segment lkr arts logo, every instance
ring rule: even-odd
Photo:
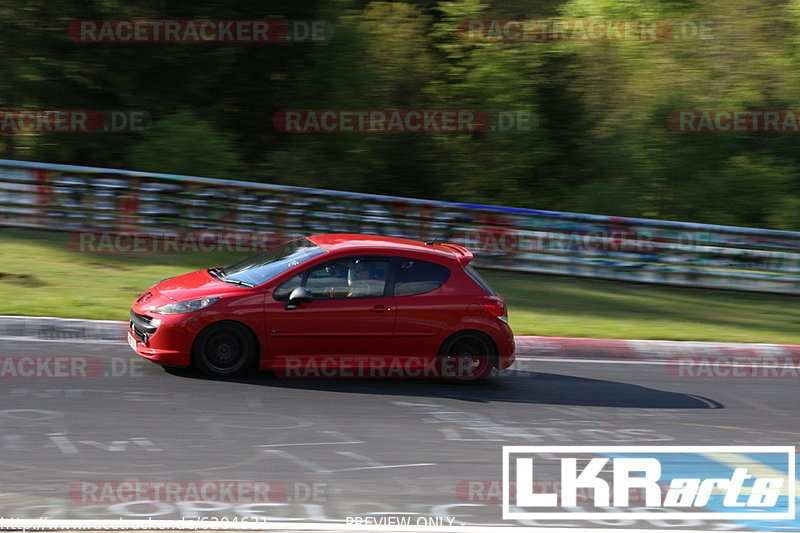
[[[503,451],[503,518],[508,520],[611,519],[658,519],[739,520],[795,519],[795,449],[791,446],[668,446],[664,447],[590,446],[504,446]],[[554,478],[558,480],[559,491],[547,492],[537,480]]]

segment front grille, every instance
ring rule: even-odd
[[[150,338],[157,330],[157,326],[152,323],[152,318],[145,315],[138,314],[131,310],[130,315],[130,327],[135,337],[147,346]]]

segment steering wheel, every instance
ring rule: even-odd
[[[361,297],[370,295],[371,291],[371,286],[369,282],[365,281],[353,281],[349,283],[350,291],[349,289],[348,297]]]

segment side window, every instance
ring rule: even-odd
[[[347,278],[350,259],[342,259],[326,263],[309,271],[306,286],[312,293],[315,299],[334,298],[343,298],[347,296],[349,289]]]
[[[394,292],[395,296],[404,296],[422,294],[437,289],[446,282],[450,275],[450,270],[444,266],[424,261],[405,259],[401,259],[398,264],[395,281]]]
[[[376,258],[366,257],[364,258],[356,258],[350,263],[348,273],[348,281],[349,291],[347,297],[352,298],[375,297],[383,297],[385,289],[387,277],[391,261],[386,258]]]
[[[387,276],[391,262],[389,258],[367,257],[348,257],[323,264],[294,277],[284,283],[275,290],[274,295],[275,300],[286,300],[294,288],[301,286],[308,288],[316,299],[358,298],[371,297],[383,297]]]

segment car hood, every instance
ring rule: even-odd
[[[180,301],[206,297],[215,296],[221,292],[227,292],[233,287],[211,276],[206,269],[178,276],[159,282],[148,290],[152,292],[157,292],[173,301]]]

